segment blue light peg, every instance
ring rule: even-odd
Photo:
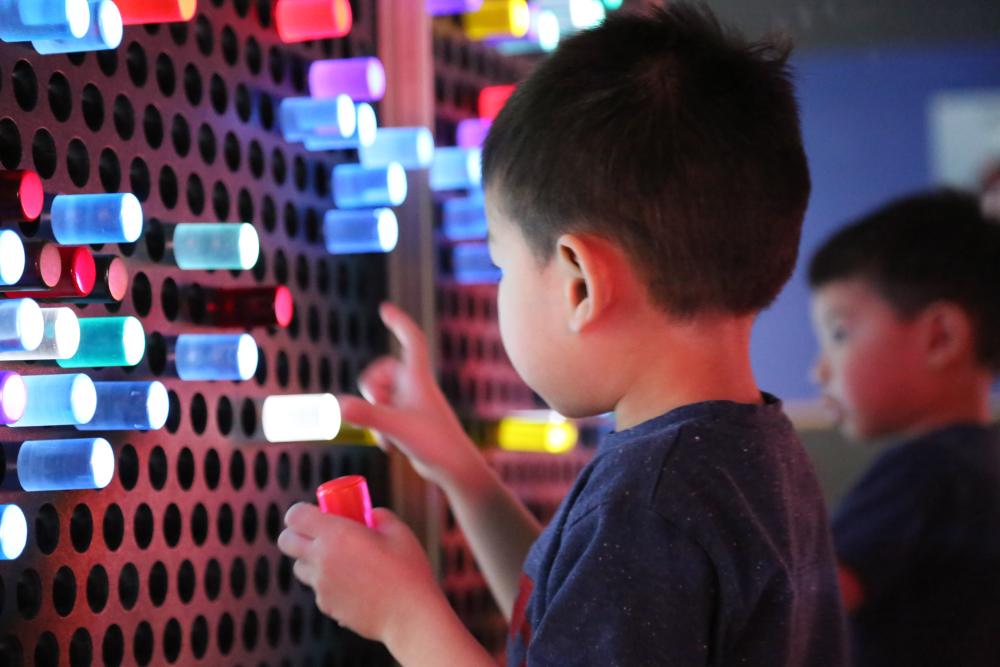
[[[90,28],[82,38],[46,39],[33,41],[32,45],[40,55],[106,50],[115,49],[120,45],[123,35],[123,23],[121,14],[116,4],[111,0],[89,0],[91,19]]]
[[[12,299],[0,302],[0,352],[30,352],[36,350],[42,342],[44,331],[44,320],[41,309],[33,299]]]
[[[481,151],[477,148],[439,147],[435,151],[429,174],[430,188],[436,192],[440,191],[478,188],[481,184]]]
[[[53,235],[58,243],[65,245],[76,245],[133,242],[141,235],[143,227],[143,211],[139,201],[131,192],[110,194],[59,195],[53,199],[51,207],[51,223]]]
[[[0,40],[11,42],[24,42],[34,40],[59,39],[79,39],[87,33],[91,23],[91,15],[88,0],[0,0]]]
[[[335,254],[387,253],[394,249],[398,240],[398,225],[396,215],[390,208],[378,208],[380,209],[350,211],[328,210],[324,218],[324,234],[326,247],[329,253]]]
[[[157,430],[163,427],[167,419],[169,408],[169,398],[165,386],[159,381],[132,382],[118,381],[100,381],[94,383],[97,397],[97,407],[92,419],[88,423],[76,426],[80,430],[88,431],[103,430]]]
[[[286,141],[300,141],[318,128],[324,128],[332,136],[336,135],[343,140],[355,135],[357,124],[357,111],[353,102],[348,95],[343,94],[329,99],[315,99],[307,97],[284,98],[280,104],[279,117],[282,133]]]
[[[256,371],[259,359],[259,350],[252,335],[245,334],[179,334],[174,347],[174,356],[177,375],[183,381],[220,381],[225,380],[244,381],[253,376]]]
[[[26,262],[26,258],[24,245],[19,235],[11,230],[0,230],[0,286],[8,286],[16,284],[23,276]]]
[[[305,149],[312,151],[357,148],[371,144],[376,138],[378,131],[378,123],[376,114],[373,107],[367,103],[356,104],[356,130],[348,137],[343,137],[339,129],[336,125],[332,127],[326,126],[316,128],[302,138]]]
[[[74,425],[86,424],[93,418],[97,405],[97,395],[93,381],[86,374],[54,374],[50,375],[23,375],[28,397],[23,416],[11,426],[15,427],[28,427]]]
[[[461,241],[484,240],[488,232],[484,198],[481,192],[464,197],[459,197],[448,199],[442,203],[442,235],[450,241]]]
[[[257,230],[249,223],[179,223],[172,227],[171,232],[173,256],[178,267],[185,270],[234,269],[251,269],[258,261],[260,250],[260,242]]]
[[[27,540],[27,524],[23,511],[15,504],[2,504],[0,508],[0,560],[13,560],[19,557],[25,548]]]
[[[407,178],[404,168],[398,163],[391,163],[385,167],[367,168],[357,164],[339,164],[334,167],[331,177],[331,185],[334,201],[339,208],[368,208],[384,206],[396,206],[402,204],[407,195]]]
[[[461,284],[490,284],[497,283],[500,279],[502,274],[499,268],[494,265],[490,257],[487,243],[469,243],[457,245],[452,248],[452,274],[455,281]]]
[[[115,464],[114,453],[108,441],[104,437],[60,440],[35,440],[22,442],[17,457],[17,477],[22,488],[26,491],[51,491],[101,489],[108,485],[113,477]]]
[[[433,159],[435,150],[433,136],[427,127],[384,127],[379,129],[370,145],[359,147],[359,162],[366,167],[384,167],[394,162],[398,162],[406,169],[421,169],[429,167]]]

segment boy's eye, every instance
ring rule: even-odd
[[[846,328],[840,326],[836,326],[831,328],[829,334],[830,340],[838,343],[843,342],[847,339],[848,335]]]

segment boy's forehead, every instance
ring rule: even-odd
[[[829,281],[813,291],[812,298],[813,309],[819,314],[840,314],[860,311],[872,307],[889,306],[888,302],[880,295],[875,286],[871,281],[862,277],[853,277]]]

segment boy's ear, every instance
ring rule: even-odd
[[[975,344],[974,326],[968,313],[960,306],[952,302],[942,301],[933,303],[925,308],[919,316],[922,338],[922,344],[926,362],[931,369],[940,370],[967,356],[974,356]]]
[[[580,332],[605,314],[613,296],[614,256],[606,242],[589,235],[577,234],[565,234],[557,240],[556,258],[558,274],[562,283],[568,325],[571,331]]]

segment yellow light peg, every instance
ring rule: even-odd
[[[497,38],[520,38],[526,35],[530,26],[530,11],[526,0],[485,0],[480,9],[463,15],[463,25],[466,36],[471,40],[478,41]]]
[[[501,419],[497,431],[497,444],[503,449],[513,451],[522,451],[556,454],[568,452],[577,444],[579,433],[577,427],[560,415],[549,411],[526,413],[508,416]]]

